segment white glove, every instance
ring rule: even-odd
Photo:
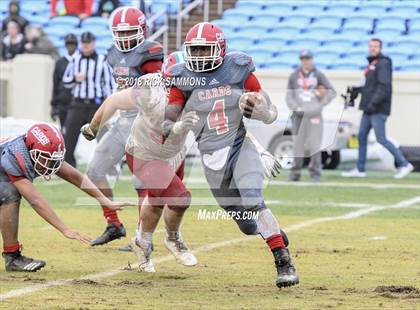
[[[260,154],[263,163],[264,169],[264,173],[267,178],[273,178],[277,177],[280,173],[282,167],[280,162],[279,159],[275,158],[272,154],[267,151],[265,151]]]
[[[196,125],[195,124],[199,121],[199,117],[194,110],[189,112],[185,113],[182,115],[180,120],[175,123],[172,129],[173,133],[176,134],[187,132],[192,128]]]
[[[247,118],[256,119],[268,124],[272,123],[277,117],[277,110],[267,102],[266,98],[262,95],[258,93],[254,92],[247,92],[242,95],[239,100],[239,107],[243,115]]]
[[[81,127],[80,131],[87,140],[90,141],[96,138],[97,132],[97,131],[93,129],[90,125],[90,123],[87,123]]]

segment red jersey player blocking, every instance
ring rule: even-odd
[[[0,229],[3,240],[3,255],[5,259],[6,271],[14,271],[35,272],[46,265],[45,261],[29,258],[21,255],[21,246],[18,240],[19,208],[22,195],[40,216],[62,233],[67,238],[89,243],[90,239],[67,227],[55,213],[48,202],[36,189],[32,182],[35,177],[42,176],[48,180],[55,174],[82,190],[99,201],[102,206],[114,210],[121,209],[123,204],[111,201],[100,192],[89,179],[64,161],[65,148],[63,136],[55,127],[47,124],[36,124],[29,129],[26,134],[17,137],[13,139],[5,139],[0,142]]]
[[[170,89],[168,106],[166,107],[163,131],[166,136],[175,135],[191,125],[184,122],[184,115],[195,113],[197,122],[191,129],[195,134],[202,160],[207,181],[218,204],[227,211],[244,212],[258,212],[258,219],[249,221],[236,221],[240,229],[245,234],[260,234],[265,240],[272,252],[277,270],[276,286],[281,287],[291,286],[298,283],[299,279],[287,248],[287,236],[281,232],[277,220],[267,207],[262,196],[264,169],[259,155],[255,146],[246,135],[246,129],[243,122],[243,116],[259,120],[267,124],[272,123],[277,117],[277,110],[268,97],[261,89],[259,81],[252,72],[256,69],[250,56],[239,52],[226,53],[226,43],[222,30],[211,23],[199,23],[190,29],[184,43],[185,64],[178,64],[169,69],[170,74],[176,85]],[[184,80],[201,80],[200,86],[186,85]]]
[[[119,7],[113,12],[111,17],[113,41],[113,46],[108,50],[107,60],[113,71],[113,76],[117,84],[118,91],[135,85],[138,78],[143,75],[160,71],[163,59],[163,50],[161,44],[146,39],[147,29],[145,16],[142,11],[134,7]],[[133,123],[138,111],[122,111],[112,127],[101,139],[95,150],[92,160],[89,164],[87,173],[89,177],[104,194],[112,200],[113,192],[107,180],[107,175],[117,175],[116,167],[120,165],[125,154],[125,146]],[[108,223],[104,233],[93,241],[92,245],[101,245],[125,236],[126,232],[115,211],[103,208],[103,213]],[[133,182],[136,188],[141,188],[140,184],[134,178]]]

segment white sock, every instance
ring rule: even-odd
[[[136,238],[139,243],[145,245],[149,246],[148,245],[152,244],[153,238],[153,232],[146,232],[142,230],[141,226],[139,226],[139,228],[137,231]]]
[[[280,228],[277,220],[273,214],[270,209],[266,208],[260,211],[259,210],[259,215],[257,221],[256,219],[258,231],[264,239],[266,239],[271,236],[273,235],[280,234]]]

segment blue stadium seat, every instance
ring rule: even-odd
[[[20,8],[21,12],[28,12],[33,13],[44,12],[50,12],[50,6],[47,1],[41,1],[43,0],[39,1],[21,1]],[[5,1],[3,2],[7,2],[9,1]]]
[[[290,62],[286,61],[282,61],[279,59],[271,59],[273,60],[265,64],[264,68],[269,69],[289,70],[294,69],[297,65],[296,63],[293,67]]]
[[[386,13],[387,6],[377,5],[379,4],[373,4],[369,5],[367,4],[363,4],[365,5],[361,5],[357,11],[355,13],[356,15],[365,16],[381,16]],[[360,2],[363,3],[365,2]]]
[[[360,28],[347,28],[349,29],[345,29],[340,33],[336,34],[329,39],[333,40],[336,39],[347,40],[350,42],[355,42],[359,41],[368,37],[368,34],[366,29]]]
[[[313,23],[311,24],[311,28],[314,27],[323,27],[333,29],[339,29],[341,26],[342,22],[342,18],[340,17],[328,15],[329,16],[323,16],[317,17]]]
[[[65,27],[78,27],[78,26],[80,22],[79,18],[74,16],[58,16],[51,19],[48,24],[49,26],[51,25]]]
[[[320,41],[326,41],[333,35],[334,31],[334,30],[330,28],[320,27],[314,27],[310,26],[305,32],[301,33],[296,36],[296,39],[304,39],[315,38],[319,40]]]
[[[401,66],[409,59],[407,54],[399,52],[394,52],[396,53],[384,53],[387,55],[391,58],[392,62],[394,67],[398,67]]]
[[[70,32],[73,32],[63,28],[60,26],[54,25],[50,25],[48,26],[43,28],[43,30],[48,36],[63,37],[64,37],[64,35]]]
[[[323,45],[319,46],[316,48],[315,52],[328,52],[332,51],[338,53],[338,54],[342,54],[349,50],[353,45],[353,42],[347,40],[343,40],[335,39],[334,40],[330,40],[325,42]]]
[[[279,16],[277,15],[265,14],[261,14],[253,17],[249,23],[249,24],[262,26],[266,28],[271,28],[279,23]]]
[[[261,26],[251,25],[248,24],[238,29],[237,33],[239,34],[237,35],[247,36],[245,37],[251,38],[255,40],[261,38],[267,32],[267,28]]]
[[[401,31],[397,29],[385,29],[381,30],[376,30],[374,34],[371,36],[375,37],[379,37],[382,41],[383,39],[384,43],[391,42],[393,41],[401,35]]]
[[[409,23],[409,31],[411,32],[416,30],[420,30],[420,18],[414,18],[416,19],[411,19]]]
[[[321,15],[324,11],[324,7],[315,3],[307,4],[306,3],[297,7],[297,8],[295,11],[295,13],[303,16],[313,17]]]
[[[393,7],[396,8],[402,8],[400,7],[409,8],[415,10],[419,10],[420,8],[420,3],[417,1],[394,1],[393,3]]]
[[[416,10],[411,7],[395,7],[395,4],[394,4],[389,12],[387,12],[385,16],[388,17],[400,17],[405,19],[409,19],[414,15],[416,14]]]
[[[294,27],[300,29],[304,29],[309,23],[310,22],[310,18],[306,16],[296,15],[290,15],[286,17],[284,21],[281,22],[279,26],[286,27]]]
[[[299,53],[292,51],[281,52],[277,57],[272,58],[268,63],[281,62],[289,63],[290,67],[299,63]]]
[[[304,49],[308,49],[310,50],[314,49],[319,45],[319,41],[316,39],[303,39],[305,40],[300,40],[292,41],[292,43],[290,45],[284,46],[284,50],[291,51],[299,52]]]
[[[83,28],[89,28],[91,27],[97,29],[103,28],[104,29],[109,29],[109,21],[101,17],[90,17],[82,21],[81,26]]]
[[[229,20],[218,19],[211,21],[211,22],[221,28],[223,32],[234,32],[236,28],[236,24],[230,22]]]
[[[286,41],[283,39],[275,39],[275,38],[268,40],[264,38],[257,42],[256,44],[249,48],[249,51],[256,50],[263,50],[268,51],[272,53],[278,53],[286,45]]]
[[[246,37],[238,37],[234,38],[231,38],[229,42],[228,43],[228,47],[229,51],[245,51],[251,46],[254,44],[254,40],[250,39]]]
[[[368,17],[349,17],[345,22],[343,28],[346,29],[352,28],[365,29],[363,30],[368,31],[372,30],[373,24],[373,19]]]
[[[338,63],[331,66],[330,69],[338,70],[353,71],[360,71],[362,68],[362,66],[349,62],[341,62],[343,63]]]
[[[345,3],[344,5],[342,1],[339,2],[341,3],[334,4],[330,4],[329,8],[324,12],[326,14],[343,18],[350,16],[354,13],[355,6],[351,5],[352,2]]]
[[[400,32],[404,32],[406,29],[405,25],[405,21],[403,18],[395,17],[384,17],[380,19],[379,19],[375,29],[375,31],[379,31],[391,29],[399,30]]]
[[[31,25],[35,25],[43,27],[44,25],[48,24],[49,20],[49,19],[48,15],[31,15],[28,19]]]
[[[300,29],[299,29],[295,27],[279,27],[272,30],[272,31],[267,33],[266,36],[274,37],[276,36],[281,39],[288,40],[289,40],[295,37],[300,33]]]
[[[363,54],[366,58],[368,51],[368,47],[366,43],[366,41],[359,41],[358,44],[351,47],[347,50],[347,54],[357,54],[362,56]]]
[[[314,52],[314,57],[315,63],[330,64],[332,65],[333,64],[337,61],[340,55],[338,53],[334,52],[316,52],[315,54]]]
[[[384,48],[384,52],[387,53],[391,54],[401,52],[410,55],[418,54],[420,48],[419,47],[419,43],[410,41],[409,42],[405,41],[407,42],[399,42],[391,46],[387,47]]]
[[[420,57],[412,57],[414,58],[410,58],[400,65],[400,69],[401,71],[414,72],[420,72]]]
[[[292,11],[294,7],[294,2],[278,1],[266,1],[265,5],[264,3],[265,11],[270,12],[279,12],[290,13],[290,11]]]
[[[235,10],[237,9],[229,9],[223,12],[223,19],[226,20],[228,20],[233,23],[238,23],[238,24],[247,22],[249,19],[249,15],[247,14],[239,13]]]
[[[405,37],[407,39],[409,39],[413,41],[417,41],[418,43],[420,36],[420,29],[413,29],[415,30],[411,30]],[[400,37],[402,38],[405,36]]]
[[[240,0],[236,2],[235,8],[239,10],[241,10],[244,8],[248,8],[254,11],[261,9],[262,7],[261,1],[255,0],[251,0],[243,1]]]

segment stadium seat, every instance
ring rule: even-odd
[[[276,62],[285,62],[290,64],[290,66],[295,65],[297,65],[299,62],[299,53],[297,53],[293,51],[287,51],[280,53],[277,57],[273,57],[269,62],[269,63]]]
[[[236,28],[236,24],[234,24],[227,20],[222,19],[212,20],[211,22],[221,28],[223,32],[234,32]]]
[[[281,14],[290,13],[294,8],[294,4],[293,2],[277,1],[279,2],[273,1],[267,1],[264,5],[264,10],[268,12],[284,12]]]
[[[247,50],[247,52],[252,58],[254,63],[258,64],[257,65],[265,63],[270,59],[272,58],[272,53],[265,51],[257,51],[249,52],[249,54]]]
[[[357,28],[358,29],[363,29],[366,31],[371,31],[373,26],[373,19],[368,17],[350,17],[346,19],[346,20],[343,27],[344,30],[353,28],[353,29]]]
[[[377,24],[375,28],[375,31],[387,30],[390,29],[398,30],[403,33],[406,29],[405,25],[405,21],[403,18],[395,17],[384,17],[380,19],[379,19]]]
[[[251,25],[247,24],[247,25],[240,28],[237,30],[238,35],[245,36],[252,39],[256,40],[260,38],[267,32],[267,28],[263,27],[264,26]]]
[[[410,7],[395,7],[395,5],[393,5],[390,11],[385,14],[386,17],[398,17],[406,19],[410,19],[412,17],[416,14],[416,10]]]
[[[281,22],[279,26],[284,27],[294,27],[300,29],[304,29],[309,24],[310,20],[310,18],[306,16],[296,15],[290,15],[286,17],[284,21]]]
[[[55,25],[53,26],[58,26],[67,28],[78,27],[80,23],[80,19],[78,17],[72,16],[58,16],[53,18],[49,21],[48,26]]]
[[[344,4],[342,2],[338,4],[330,4],[329,8],[323,13],[331,16],[335,16],[343,18],[350,16],[354,13],[355,7],[356,6],[350,5],[348,4],[351,3],[351,2]]]
[[[393,41],[401,35],[401,31],[397,29],[384,29],[382,30],[376,30],[374,34],[372,36],[380,38],[384,43],[392,42]]]
[[[366,55],[364,54],[353,53],[355,54],[347,55],[339,59],[337,59],[337,65],[339,64],[350,63],[354,64],[356,66],[361,67],[365,67],[367,64]]]
[[[249,24],[253,25],[257,25],[262,26],[266,28],[271,28],[279,23],[279,16],[268,14],[261,14],[253,17],[249,23]]]
[[[384,47],[384,52],[387,53],[391,53],[389,54],[400,52],[410,55],[418,54],[419,50],[419,42],[405,41],[407,42],[399,42],[389,47]]]
[[[31,15],[28,19],[31,25],[35,25],[41,27],[42,29],[44,25],[48,24],[49,20],[49,19],[48,15]]]
[[[297,7],[294,13],[304,16],[311,17],[318,16],[324,13],[324,7],[315,3],[307,4],[306,3]]]
[[[48,12],[49,15],[50,10],[50,6],[47,1],[41,1],[43,0],[39,1],[21,1],[20,8],[21,12],[28,12],[37,14],[40,12],[44,12],[42,13]],[[6,2],[7,4],[7,1],[0,1],[2,2]]]
[[[234,23],[238,23],[239,25],[248,21],[249,19],[249,15],[247,14],[239,13],[234,9],[230,9],[223,12],[223,20],[229,20],[229,22]]]
[[[420,30],[420,18],[414,18],[416,19],[411,19],[409,22],[409,32],[411,32],[416,30]]]
[[[315,54],[314,52],[314,57],[315,63],[329,64],[331,65],[335,63],[339,57],[339,54],[335,52],[316,52]]]
[[[304,49],[308,49],[310,50],[314,49],[319,45],[319,41],[316,39],[307,39],[303,40],[299,40],[293,41],[292,42],[290,45],[284,46],[284,50],[287,51],[294,51],[298,53],[299,52]]]
[[[235,9],[242,10],[245,8],[248,8],[254,12],[261,9],[262,7],[261,1],[255,0],[253,0],[241,1],[240,0],[236,2]]]
[[[255,41],[246,37],[237,37],[235,38],[231,38],[228,44],[228,47],[229,51],[245,51],[251,46],[253,46],[254,42]]]
[[[329,16],[321,16],[316,18],[314,22],[310,25],[311,29],[313,27],[323,27],[335,30],[340,28],[342,23],[342,18],[340,17],[328,15]]]
[[[420,10],[420,3],[417,1],[394,1],[393,3],[393,7],[396,8],[400,8],[404,7],[405,8],[409,8],[415,10]]]
[[[362,67],[358,65],[353,63],[344,62],[342,63],[338,63],[331,66],[330,69],[338,70],[355,71],[359,71],[363,68]]]
[[[273,53],[277,53],[281,50],[283,49],[286,44],[286,41],[282,39],[276,39],[274,38],[269,40],[263,39],[259,41],[251,47],[249,48],[249,52],[254,51],[261,51],[259,50],[267,51]]]
[[[340,33],[335,34],[329,38],[331,39],[329,40],[346,40],[350,42],[356,42],[364,39],[368,37],[369,36],[366,29],[360,28],[347,28],[349,29],[345,29]]]
[[[272,59],[271,61],[266,63],[264,67],[265,68],[270,69],[274,69],[289,70],[294,69],[295,66],[297,66],[297,64],[291,64],[291,63],[286,61],[282,61],[279,59]]]
[[[289,40],[295,37],[300,33],[300,29],[293,27],[278,27],[267,33],[266,36],[274,37],[276,36],[280,39]]]
[[[296,37],[296,39],[311,39],[315,38],[319,40],[320,41],[326,41],[333,35],[334,31],[333,29],[322,27],[314,27],[310,26],[305,32],[299,33]]]
[[[335,52],[339,54],[342,54],[349,50],[353,45],[353,42],[347,40],[343,40],[335,39],[336,40],[331,40],[327,41],[322,45],[317,47],[315,51],[316,52]]]
[[[366,1],[362,1],[364,2],[361,2],[361,5],[357,11],[356,9],[355,15],[366,16],[381,16],[385,14],[386,10],[388,7],[388,5],[386,1],[382,2],[377,2],[370,4]],[[379,4],[382,3],[384,4]]]
[[[105,29],[109,29],[109,21],[101,17],[90,17],[82,21],[81,26],[83,28],[87,28],[85,29],[92,28],[98,29],[102,28]]]
[[[393,53],[387,53],[389,54],[384,53],[387,55],[391,58],[392,62],[394,67],[398,67],[403,65],[409,58],[407,54],[399,52],[395,52]]]

